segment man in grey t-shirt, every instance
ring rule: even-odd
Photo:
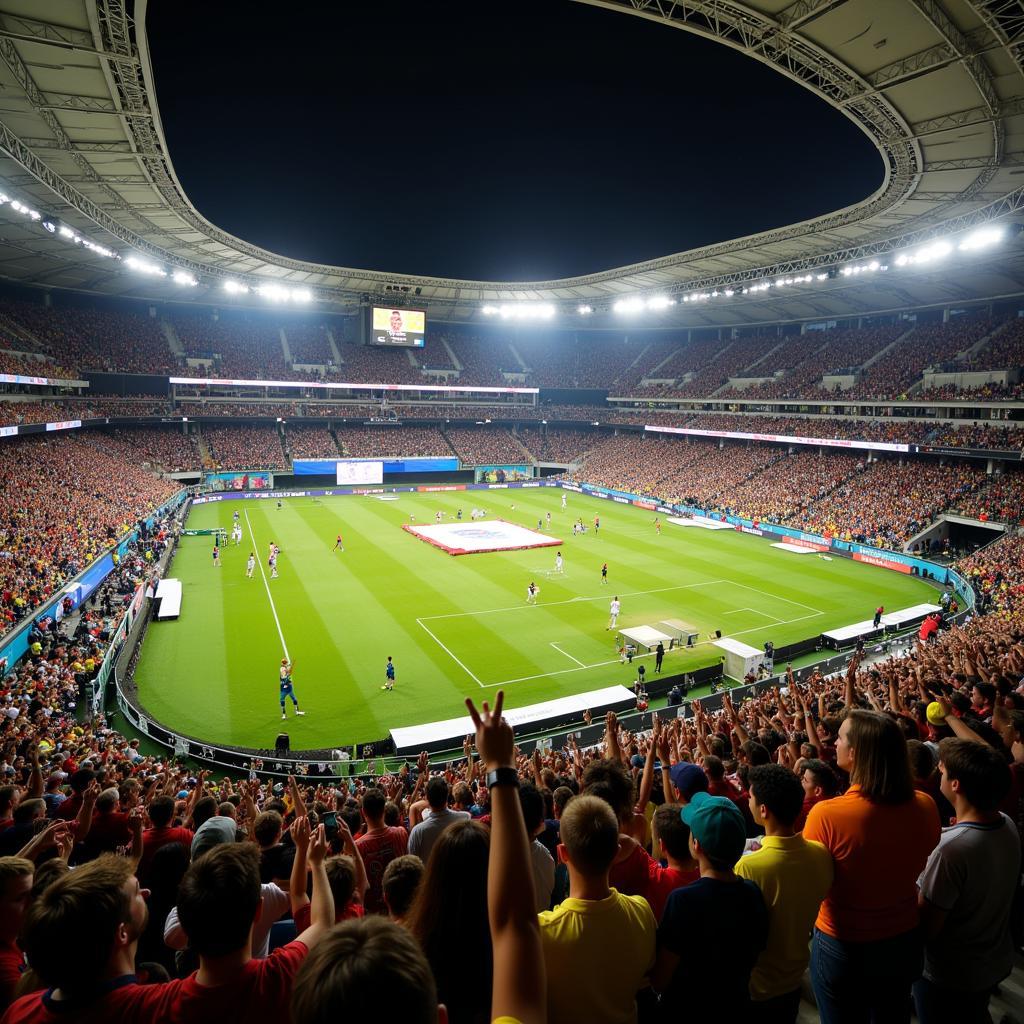
[[[1012,971],[1013,951],[1009,922],[1015,888],[1019,884],[1021,860],[1020,840],[1014,823],[997,809],[1010,787],[1010,772],[1004,756],[985,742],[948,738],[939,743],[941,791],[954,807],[957,824],[943,829],[938,845],[933,851],[918,882],[922,921],[927,942],[924,975],[914,984],[914,998],[920,1023],[986,1020],[990,991]]]
[[[442,832],[451,825],[459,821],[470,819],[471,815],[467,812],[449,810],[447,806],[449,788],[445,778],[435,776],[428,781],[426,789],[426,798],[430,808],[423,820],[414,827],[409,835],[408,853],[419,856],[425,865],[428,862],[431,850]]]

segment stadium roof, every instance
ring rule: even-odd
[[[1024,293],[1024,242],[1014,239],[988,251],[933,264],[818,280],[822,272],[886,254],[993,222],[1008,221],[1024,203],[1024,10],[1018,0],[699,0],[577,0],[704,36],[740,50],[806,86],[860,126],[881,153],[886,171],[880,189],[860,203],[806,222],[594,274],[554,281],[486,282],[398,275],[310,263],[276,255],[225,232],[198,214],[178,181],[162,130],[145,29],[146,1],[100,0],[0,0],[0,189],[112,251],[192,273],[199,285],[189,288],[139,274],[4,207],[0,213],[0,275],[18,282],[133,297],[226,303],[221,286],[227,279],[311,289],[318,301],[352,308],[366,295],[427,307],[432,316],[450,320],[478,320],[482,304],[518,301],[551,302],[572,316],[581,303],[595,308],[587,326],[617,322],[609,308],[616,299],[658,293],[680,301],[655,315],[645,314],[642,326],[738,325],[792,319],[836,317]],[[812,279],[744,295],[745,286],[806,275]],[[684,294],[720,292],[714,299],[682,303]]]

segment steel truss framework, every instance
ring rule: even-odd
[[[843,5],[847,0],[797,0],[774,17],[732,0],[578,0],[700,35],[744,52],[817,93],[856,122],[875,143],[886,165],[882,187],[863,202],[814,220],[629,266],[564,280],[490,283],[347,269],[277,256],[216,228],[194,210],[176,177],[153,107],[144,37],[129,13],[127,0],[88,0],[93,31],[62,27],[21,16],[4,15],[0,33],[0,55],[53,138],[19,137],[0,121],[0,146],[31,176],[123,244],[204,278],[244,277],[304,284],[320,301],[351,302],[396,283],[420,288],[433,307],[452,310],[485,301],[539,298],[574,307],[582,298],[599,309],[619,294],[644,290],[645,282],[668,294],[718,289],[869,258],[1017,213],[1024,204],[1024,188],[1004,193],[989,187],[999,168],[1024,162],[1024,153],[1005,153],[1004,118],[1024,112],[1024,96],[1001,101],[981,49],[1001,48],[1012,59],[1019,76],[1024,48],[1024,8],[1019,0],[966,0],[984,27],[961,32],[938,0],[908,0],[940,40],[868,74],[860,76],[798,31]],[[31,42],[97,56],[111,89],[108,98],[39,90],[17,48],[18,42]],[[965,71],[980,101],[962,110],[909,124],[885,93],[893,87],[954,63]],[[988,155],[925,162],[920,142],[937,133],[975,125],[988,125],[992,134]],[[120,116],[129,141],[109,142],[72,138],[54,114],[69,111]],[[108,176],[96,172],[86,153],[129,153],[139,164],[139,173]],[[923,172],[978,170],[971,183],[952,190],[918,189]],[[167,211],[204,240],[199,248],[150,218]],[[130,202],[113,185],[148,184],[164,205]],[[70,155],[78,172],[57,175],[38,154],[57,149]],[[930,212],[909,216],[894,230],[891,215],[911,198],[936,204]],[[879,218],[854,242],[834,233],[889,213],[887,225]],[[799,242],[801,256],[770,259],[772,246]],[[103,205],[85,195],[78,186],[87,186],[100,193]],[[709,274],[711,260],[733,267]],[[671,272],[672,284],[661,284],[663,273]]]

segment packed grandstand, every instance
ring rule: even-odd
[[[870,1],[863,32],[842,3],[656,5],[663,16],[776,64],[857,119],[884,156],[886,179],[876,195],[828,217],[583,279],[506,285],[385,275],[287,260],[219,231],[186,201],[157,130],[143,27],[117,1],[45,2],[3,16],[6,102],[24,101],[0,145],[0,220],[0,714],[0,1024],[106,1021],[328,1023],[354,1017],[460,1024],[910,1021],[1023,1021],[1024,877],[1024,279],[1012,216],[1024,203],[1012,150],[1024,104],[1018,24],[1008,5]],[[471,693],[473,728],[460,747],[404,756],[367,745],[334,751],[243,750],[149,726],[110,695],[115,664],[131,669],[190,506],[217,488],[304,495],[303,462],[450,460],[452,487],[552,482],[681,520],[758,535],[776,527],[793,549],[933,577],[939,607],[896,638],[881,630],[828,661],[812,636],[796,669],[780,663],[729,691],[721,671],[637,681],[627,711],[581,712],[541,735],[501,717],[503,693]],[[364,318],[371,303],[406,310],[415,297],[428,311],[422,347],[368,345]],[[954,247],[970,261],[990,224],[1009,247],[947,281],[935,267]],[[148,286],[107,287],[106,260],[146,267]],[[641,310],[669,313],[623,327],[613,304],[635,294]],[[515,320],[527,293],[553,322]],[[111,119],[100,126],[62,125],[52,112]],[[899,285],[886,285],[887,262],[911,268]],[[29,71],[52,75],[44,96]],[[625,642],[612,665],[634,664]]]

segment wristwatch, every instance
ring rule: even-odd
[[[519,775],[514,767],[499,767],[487,773],[485,783],[488,789],[498,786],[506,785],[513,786],[518,789],[520,785]]]

